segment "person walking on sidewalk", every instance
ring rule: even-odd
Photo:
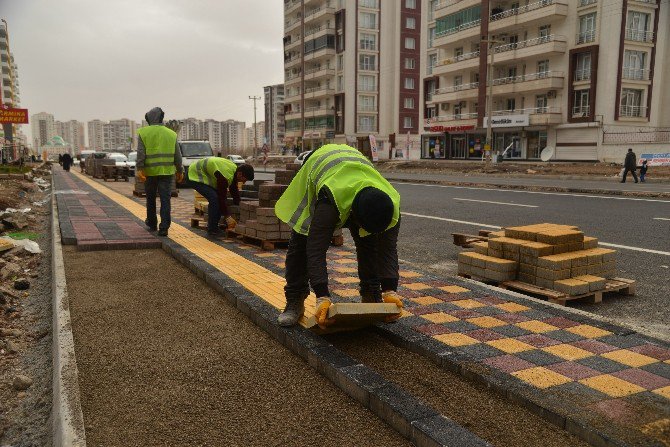
[[[222,214],[225,218],[227,228],[232,230],[236,225],[235,219],[230,215],[227,205],[227,192],[230,191],[234,204],[238,205],[240,201],[238,182],[243,183],[254,180],[254,168],[248,164],[237,165],[229,159],[216,157],[209,157],[200,160],[189,167],[186,177],[186,184],[194,189],[208,200],[208,234],[215,235],[220,234],[219,224]]]
[[[633,152],[632,148],[629,148],[624,161],[624,171],[623,171],[621,183],[625,183],[626,181],[627,173],[630,171],[632,174],[635,183],[638,183],[638,179],[636,174],[637,162],[636,154]]]
[[[167,236],[171,221],[171,191],[173,176],[179,182],[183,180],[182,163],[182,158],[177,139],[177,133],[163,125],[164,111],[159,107],[155,107],[145,114],[145,119],[149,125],[138,129],[138,140],[136,166],[138,180],[145,183],[147,217],[145,223],[152,232],[158,230],[158,236]],[[158,225],[156,213],[156,199],[157,193],[160,198],[160,225]]]
[[[68,172],[70,171],[70,168],[73,162],[73,158],[72,157],[69,153],[65,153],[62,157],[62,165],[64,170]]]
[[[646,182],[646,180],[645,179],[648,168],[648,159],[647,161],[646,159],[642,161],[642,164],[640,168],[640,182]]]
[[[286,307],[277,322],[282,326],[292,326],[298,322],[304,311],[304,302],[309,293],[310,284],[317,297],[316,316],[318,324],[323,327],[329,324],[327,314],[330,301],[326,255],[335,228],[348,227],[356,246],[362,302],[392,302],[402,308],[402,302],[397,292],[399,273],[397,243],[400,224],[400,195],[360,151],[346,145],[328,144],[311,153],[304,161],[301,168],[275,206],[275,212],[278,218],[292,227],[286,261],[286,284],[285,289]]]

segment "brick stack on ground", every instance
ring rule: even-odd
[[[235,230],[236,233],[264,240],[279,241],[290,239],[291,228],[276,217],[274,207],[277,201],[286,189],[287,185],[272,183],[263,183],[258,186],[258,201],[245,201],[240,204],[240,217],[239,222]]]
[[[548,289],[552,289],[570,296],[585,294],[604,289],[607,279],[616,276],[616,251],[598,247],[598,239],[584,235],[577,227],[545,223],[541,224],[506,228],[502,231],[490,233],[488,241],[473,243],[474,252],[460,252],[458,266],[459,274],[500,282],[516,280]]]

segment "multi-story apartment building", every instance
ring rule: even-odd
[[[254,131],[254,126],[253,124],[249,127],[245,129],[244,136],[244,140],[243,147],[246,149],[252,149],[256,148],[260,150],[264,144],[264,140],[266,132],[266,127],[265,122],[262,121],[257,123],[256,127],[256,131]],[[268,143],[268,149],[270,146]]]
[[[87,122],[88,138],[88,148],[91,150],[102,151],[104,146],[103,143],[103,125],[106,124],[102,121],[97,119]]]
[[[137,132],[138,124],[132,120],[126,119],[120,119],[111,121],[102,125],[102,150],[106,152],[128,152],[137,146]]]
[[[327,142],[348,143],[368,153],[373,141],[378,145],[380,157],[388,156],[396,143],[404,145],[406,139],[418,140],[422,119],[420,112],[422,85],[420,75],[423,56],[420,46],[422,0],[381,1],[377,0],[284,0],[285,98],[286,144],[306,149],[315,148]]]
[[[84,123],[75,120],[71,120],[66,122],[55,121],[56,135],[60,135],[70,148],[72,154],[77,154],[85,149]]]
[[[492,148],[506,157],[518,159],[538,159],[544,147],[554,148],[554,160],[621,160],[626,147],[634,147],[639,152],[667,152],[670,131],[670,71],[661,69],[670,63],[670,4],[661,0],[483,0],[424,0],[425,14],[423,20],[426,65],[421,68],[425,92],[423,99],[424,125],[420,155],[424,158],[481,158],[488,124],[487,97],[491,97]]]
[[[240,152],[243,148],[244,140],[245,122],[230,120],[221,122],[223,139],[223,146],[226,152],[230,153],[233,152]]]
[[[0,22],[0,63],[2,70],[1,76],[0,97],[2,104],[11,106],[17,108],[20,106],[20,95],[18,73],[18,68],[14,60],[13,55],[10,50],[9,34],[5,22]]]
[[[56,128],[53,114],[43,112],[38,113],[30,116],[31,131],[34,148],[37,150],[43,146],[47,145],[56,135]]]
[[[285,129],[284,106],[284,84],[269,86],[264,87],[265,124],[263,138],[268,144],[271,151],[275,152],[284,145]]]
[[[222,127],[221,122],[212,119],[208,119],[203,122],[203,138],[209,141],[211,146],[215,153],[223,149],[223,140]]]
[[[204,123],[200,120],[195,118],[187,118],[181,121],[181,125],[179,133],[179,140],[200,140],[205,139]]]

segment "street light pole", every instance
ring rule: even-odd
[[[258,147],[257,142],[257,122],[256,113],[257,109],[256,105],[256,101],[261,99],[261,97],[253,96],[249,96],[249,99],[253,100],[254,104],[254,158],[256,158],[257,154]]]

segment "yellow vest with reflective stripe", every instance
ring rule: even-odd
[[[208,157],[198,161],[190,166],[188,172],[188,177],[190,181],[203,183],[216,189],[217,183],[215,173],[218,172],[228,181],[228,186],[232,185],[235,173],[237,169],[237,165],[230,160],[218,157]]]
[[[346,145],[328,144],[315,151],[303,165],[275,206],[275,212],[278,218],[289,225],[298,233],[308,235],[319,192],[325,186],[331,193],[339,213],[338,227],[343,226],[349,217],[355,196],[365,187],[374,187],[386,193],[391,199],[394,205],[394,212],[392,220],[387,229],[395,226],[399,219],[400,195],[390,184],[373,166],[371,162],[356,149]],[[365,236],[369,234],[361,229],[360,235]]]
[[[176,171],[175,162],[175,149],[177,138],[177,134],[170,129],[162,125],[150,125],[138,129],[138,134],[144,145],[146,152],[144,167],[145,176],[173,175]]]

